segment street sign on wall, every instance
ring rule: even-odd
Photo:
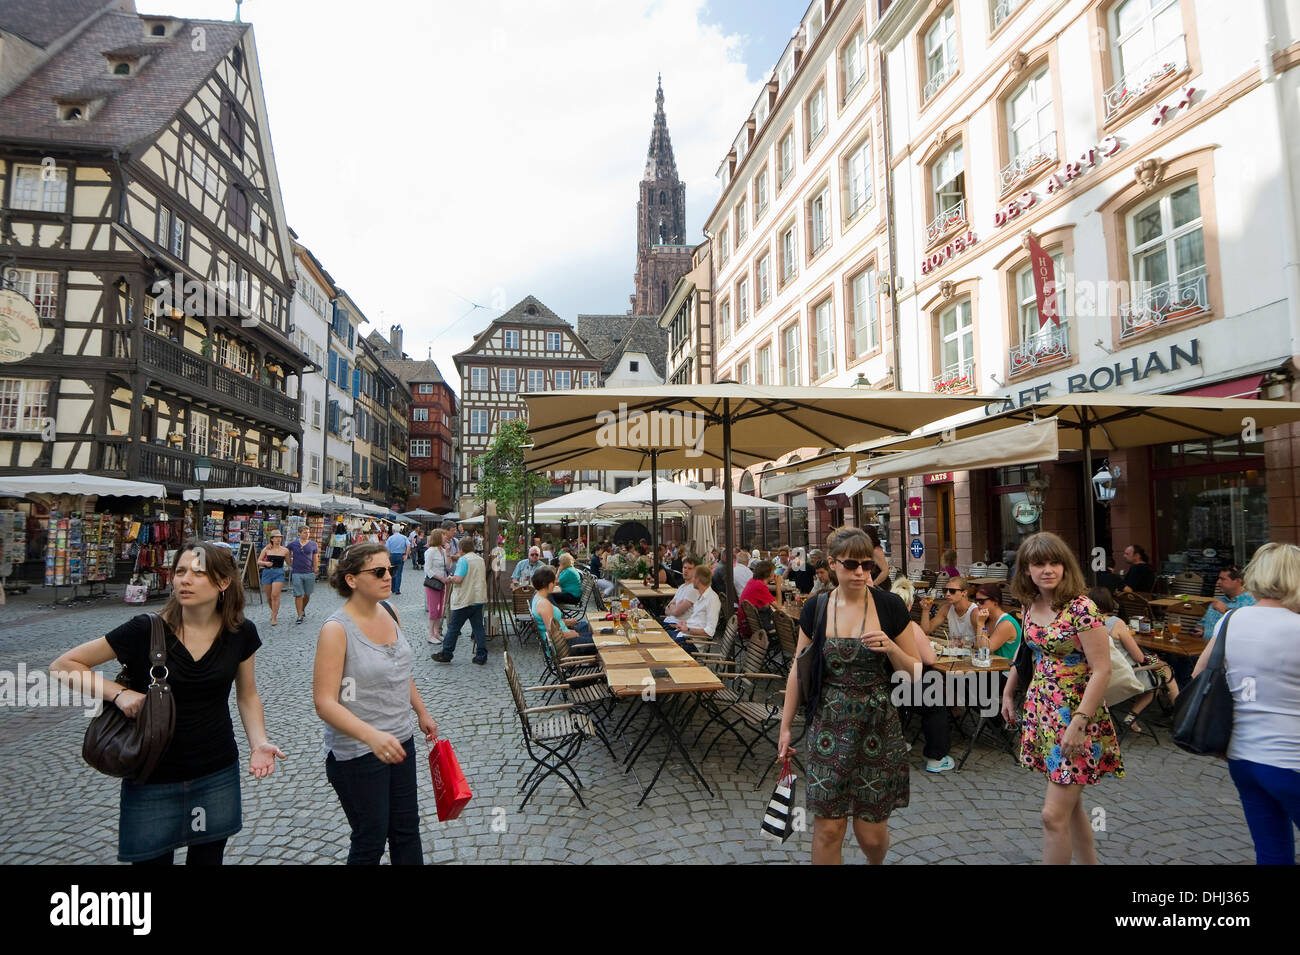
[[[921,559],[924,555],[924,547],[921,538],[913,538],[910,544],[910,555],[915,559]]]

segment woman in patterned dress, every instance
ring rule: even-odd
[[[820,692],[803,704],[808,722],[807,809],[814,818],[812,860],[814,864],[840,864],[848,816],[853,818],[853,833],[871,865],[883,863],[889,844],[887,821],[892,810],[909,804],[909,748],[902,734],[899,715],[891,697],[895,671],[910,679],[920,671],[907,609],[898,597],[868,585],[872,572],[872,542],[862,530],[848,527],[833,534],[828,548],[839,582],[836,589],[807,602],[800,623],[797,654],[819,642],[822,661]],[[779,757],[792,756],[791,725],[799,699],[797,667],[792,667],[787,686],[778,750]]]
[[[1108,638],[1102,615],[1087,596],[1085,581],[1076,558],[1060,537],[1045,532],[1029,536],[1020,546],[1012,589],[1025,608],[1023,649],[1033,655],[1034,674],[1024,701],[1020,763],[1048,776],[1047,792],[1042,811],[1044,864],[1069,864],[1072,856],[1082,864],[1097,864],[1091,824],[1082,802],[1082,786],[1099,782],[1106,775],[1124,776],[1115,728],[1103,701],[1110,674]],[[1009,723],[1015,722],[1014,698],[1020,675],[1013,667],[1003,694],[1002,714]]]

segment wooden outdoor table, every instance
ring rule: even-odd
[[[676,588],[664,585],[648,589],[641,580],[629,579],[620,579],[618,583],[621,590],[629,595],[643,601],[647,599],[670,599],[676,594]]]
[[[614,622],[605,620],[600,613],[587,614],[600,660],[612,693],[618,698],[636,698],[652,713],[652,719],[629,751],[625,772],[630,771],[640,755],[661,732],[667,732],[668,742],[662,760],[637,805],[643,804],[657,782],[674,750],[678,751],[692,773],[711,796],[713,792],[687,750],[667,706],[685,699],[685,694],[710,693],[723,689],[722,680],[680,648],[652,617],[645,620],[646,628],[643,632],[627,634],[628,643],[602,646],[602,641],[617,639],[617,634],[600,634],[600,629],[615,626]],[[669,676],[656,678],[649,672],[656,667],[666,668]]]
[[[1009,584],[1008,578],[996,577],[982,577],[980,578],[966,578],[966,583],[977,586],[994,583],[1005,584]]]
[[[1220,598],[1188,595],[1186,600],[1181,600],[1171,597],[1152,599],[1148,601],[1149,606],[1170,609],[1188,604],[1194,605],[1191,609],[1202,609]]]
[[[982,668],[974,666],[969,657],[957,657],[947,658],[940,656],[937,664],[926,664],[932,669],[940,672],[961,674],[991,672],[1003,672],[1011,669],[1011,660],[994,654],[990,659],[990,666]],[[975,729],[970,735],[967,747],[956,763],[956,770],[960,771],[972,752],[979,738],[989,725],[989,721],[1000,717],[1000,693],[994,695],[999,711],[989,714],[985,713],[977,698],[973,702],[966,696],[965,713],[975,715]]]
[[[1163,639],[1156,639],[1154,633],[1132,633],[1134,640],[1142,648],[1162,653],[1188,657],[1198,657],[1204,649],[1208,641],[1200,637],[1189,635],[1180,635],[1179,639],[1175,642],[1170,639],[1168,635]]]

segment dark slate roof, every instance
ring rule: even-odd
[[[431,360],[391,360],[386,362],[389,369],[404,380],[407,384],[424,383],[446,383],[435,362]]]
[[[128,150],[138,142],[152,139],[192,96],[248,29],[248,24],[216,21],[188,21],[169,38],[145,44],[143,19],[136,14],[114,11],[102,15],[0,101],[0,139]],[[127,78],[109,79],[103,51],[146,44],[153,53],[137,75]],[[101,107],[86,122],[64,123],[58,119],[55,99],[77,96],[106,97]],[[191,26],[201,25],[205,31],[206,50],[191,50]],[[59,6],[37,1],[35,7]],[[20,0],[18,6],[27,6],[31,0]],[[7,14],[0,16],[1,26]]]
[[[603,375],[609,375],[615,370],[625,352],[641,352],[647,355],[660,378],[665,377],[669,330],[658,327],[657,316],[645,315],[614,314],[610,315],[578,315],[578,334],[596,357],[604,360]]]
[[[561,318],[533,295],[527,295],[526,297],[495,320],[493,324],[500,323],[542,326],[558,326],[562,325],[571,327],[568,322]]]
[[[44,49],[89,17],[111,5],[109,0],[0,0],[0,31],[16,34],[36,46]]]

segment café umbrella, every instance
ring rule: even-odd
[[[809,388],[745,385],[726,382],[708,385],[675,385],[540,392],[523,396],[528,408],[529,433],[534,445],[525,458],[531,470],[559,467],[631,467],[626,462],[639,456],[651,467],[696,468],[723,466],[726,559],[729,570],[733,557],[731,468],[769,461],[796,448],[814,446],[837,448],[859,441],[888,436],[906,436],[922,426],[988,403],[990,398],[847,388]],[[730,603],[735,604],[731,572],[725,575]]]

